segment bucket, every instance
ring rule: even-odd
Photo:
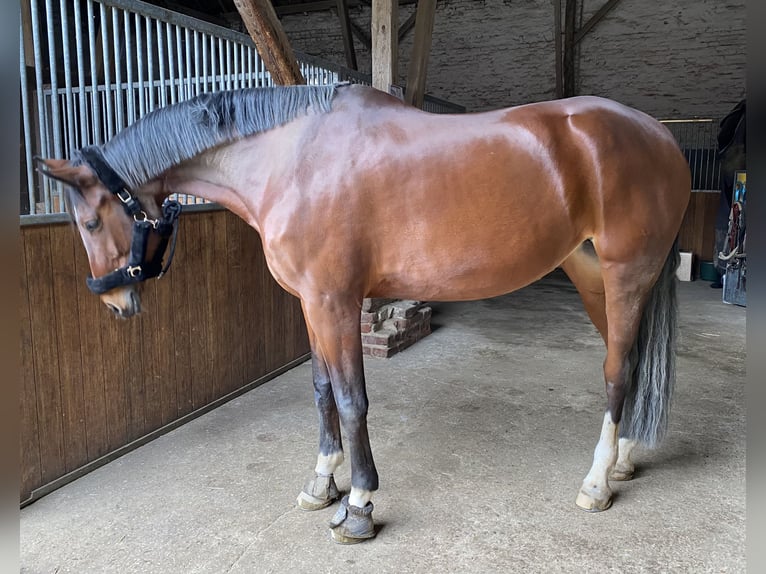
[[[712,261],[701,261],[700,264],[700,280],[707,281],[714,282],[720,278]]]

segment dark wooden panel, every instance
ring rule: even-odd
[[[24,241],[28,286],[33,354],[36,389],[39,442],[41,461],[41,476],[43,483],[52,480],[66,473],[63,436],[61,398],[60,393],[59,353],[56,338],[56,322],[54,308],[52,265],[50,246],[50,231],[48,226],[29,229]]]
[[[21,426],[22,497],[85,462],[92,461],[280,367],[309,350],[298,302],[275,283],[265,263],[258,234],[237,217],[223,210],[183,214],[174,267],[164,279],[147,284],[142,289],[143,314],[131,320],[116,320],[95,295],[88,291],[84,280],[89,272],[87,257],[75,231],[67,224],[22,227],[22,262],[27,270],[22,279],[22,367]]]
[[[52,283],[55,301],[54,308],[59,365],[60,389],[62,404],[62,420],[65,462],[67,470],[74,470],[87,462],[86,416],[84,399],[82,362],[80,353],[79,302],[76,296],[76,285],[74,229],[68,226],[52,226],[50,232],[53,279]]]
[[[206,255],[206,280],[208,284],[208,327],[210,334],[210,347],[215,367],[211,374],[214,385],[210,388],[214,396],[222,396],[233,390],[234,386],[231,382],[234,378],[232,361],[233,351],[233,340],[236,336],[236,329],[239,319],[236,306],[232,305],[233,301],[227,301],[228,284],[232,281],[231,271],[228,265],[230,256],[227,252],[226,224],[227,214],[210,213],[204,218],[205,224],[204,233],[208,243],[204,248]]]
[[[251,381],[256,379],[266,371],[264,364],[264,326],[263,305],[265,285],[263,281],[265,262],[263,258],[260,237],[255,231],[243,223],[239,227],[241,244],[243,251],[242,255],[241,278],[243,294],[242,301],[242,317],[247,327],[246,344],[243,351],[245,374],[245,380]]]
[[[228,328],[227,332],[230,348],[231,378],[230,391],[236,388],[235,381],[248,381],[245,363],[245,344],[248,328],[247,323],[248,319],[242,313],[243,303],[247,295],[244,288],[245,271],[242,266],[244,257],[242,239],[241,227],[246,225],[241,219],[227,212],[225,219],[227,272],[230,278],[225,284],[227,306],[229,311]],[[236,307],[230,303],[239,302]]]
[[[215,255],[211,245],[215,213],[202,213],[197,219],[198,228],[197,232],[201,242],[197,245],[199,257],[195,259],[195,266],[198,270],[195,274],[194,282],[199,291],[200,296],[195,307],[197,319],[200,330],[200,355],[204,359],[195,372],[195,406],[205,405],[211,401],[215,395],[213,389],[218,385],[216,365],[211,364],[214,356],[215,341],[213,340],[212,323],[216,319],[213,315],[213,279]]]
[[[187,251],[197,247],[192,243],[196,238],[192,231],[196,227],[192,225],[194,218],[186,215],[179,219],[179,226],[176,250],[172,266],[163,280],[168,279],[173,296],[172,307],[175,343],[174,347],[175,383],[177,418],[190,413],[193,409],[192,376],[192,348],[190,332],[190,325],[193,320],[194,311],[189,301],[189,292],[194,286],[190,285],[192,276]]]
[[[147,361],[142,352],[143,347],[141,339],[142,327],[140,318],[133,320],[123,320],[111,318],[110,325],[117,329],[118,347],[125,353],[124,382],[124,390],[128,407],[127,414],[127,431],[129,440],[135,440],[148,433],[146,401],[146,378],[144,374],[144,367]],[[117,353],[117,347],[112,352]]]
[[[720,194],[716,192],[693,192],[679,232],[679,244],[682,251],[692,251],[698,261],[711,261],[713,257],[715,234],[714,229]]]
[[[20,344],[21,348],[20,367],[21,371],[20,402],[20,499],[24,500],[30,496],[32,489],[42,484],[37,409],[33,348],[25,256],[25,237],[23,233],[20,238],[21,250],[21,292],[19,300],[20,304]]]
[[[80,355],[83,367],[83,388],[85,404],[88,456],[89,460],[93,460],[107,453],[109,449],[108,417],[123,415],[122,436],[126,441],[124,417],[124,402],[113,396],[107,401],[105,393],[105,379],[114,380],[114,376],[121,376],[120,357],[111,355],[108,351],[116,346],[116,338],[114,343],[110,344],[109,333],[114,330],[104,328],[107,311],[99,300],[87,288],[85,279],[90,272],[86,254],[81,242],[77,239],[75,247],[75,293],[78,304],[80,341]]]
[[[143,287],[141,296],[145,311],[138,318],[140,328],[139,332],[140,354],[143,360],[142,380],[144,391],[144,418],[145,424],[144,433],[162,427],[162,384],[160,364],[162,360],[160,356],[163,345],[172,343],[169,339],[166,343],[161,337],[157,295],[155,281],[150,279]]]
[[[155,372],[160,383],[161,405],[160,411],[162,424],[166,424],[176,419],[178,411],[178,398],[177,385],[168,383],[176,381],[175,348],[176,344],[185,344],[184,340],[175,335],[175,318],[176,304],[171,281],[162,280],[151,280],[154,284],[156,307],[148,311],[156,318],[157,340],[157,347]]]

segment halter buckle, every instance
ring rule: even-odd
[[[161,222],[157,219],[150,219],[145,211],[142,210],[132,216],[135,222],[140,223],[144,222],[149,223],[156,230]]]
[[[141,265],[136,265],[138,266],[128,266],[127,269],[127,274],[132,278],[138,278],[142,271]]]
[[[133,198],[131,194],[127,189],[123,189],[123,190],[116,192],[116,194],[120,201],[125,204],[129,203]],[[124,196],[122,195],[124,192]]]

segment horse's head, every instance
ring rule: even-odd
[[[163,274],[162,258],[174,225],[177,213],[170,219],[164,217],[164,210],[156,198],[161,195],[152,193],[150,189],[141,189],[141,196],[124,188],[119,192],[113,182],[105,183],[91,166],[84,162],[53,159],[38,159],[42,173],[67,185],[66,203],[79,232],[87,253],[92,277],[87,279],[88,287],[119,317],[128,318],[141,310],[139,291],[140,281]],[[149,188],[159,184],[155,182],[144,187]]]

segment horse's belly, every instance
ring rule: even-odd
[[[498,296],[523,287],[537,280],[558,266],[584,240],[573,232],[560,229],[556,232],[525,236],[508,237],[505,233],[470,234],[456,232],[443,234],[431,241],[404,240],[396,246],[389,244],[386,255],[377,260],[382,263],[373,275],[377,279],[368,296],[440,301],[474,300]]]

